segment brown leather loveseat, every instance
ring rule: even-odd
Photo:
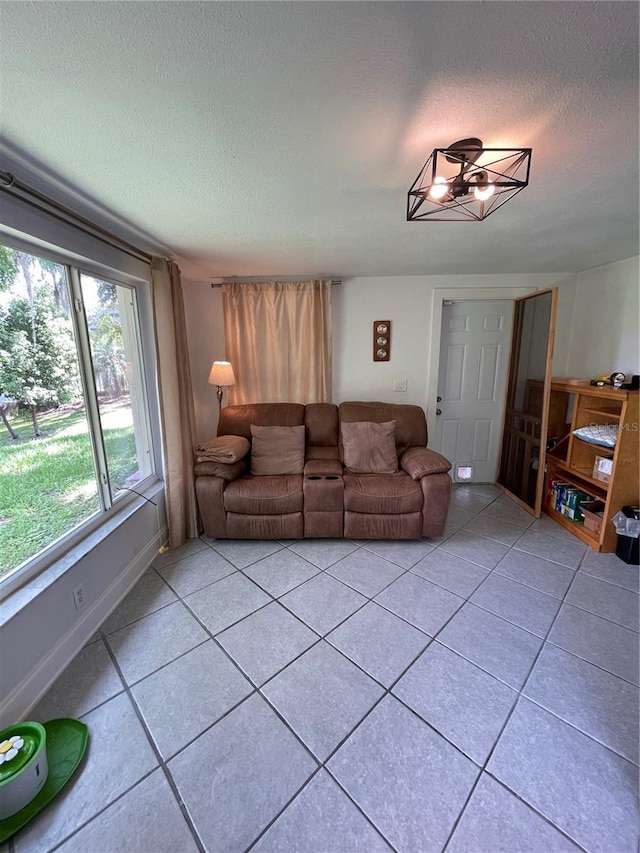
[[[206,535],[215,538],[264,539],[332,538],[409,539],[442,535],[447,517],[451,494],[450,463],[443,456],[427,448],[427,426],[424,412],[419,406],[370,402],[344,402],[338,406],[327,403],[301,405],[290,403],[235,405],[222,409],[218,427],[218,438],[196,448],[195,478],[198,503]]]

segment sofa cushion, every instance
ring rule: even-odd
[[[427,446],[427,425],[424,411],[420,406],[409,404],[396,404],[376,402],[365,402],[352,401],[340,403],[339,408],[339,419],[341,424],[347,422],[370,421],[381,423],[396,420],[395,439],[398,451],[414,446],[423,447]]]
[[[413,480],[403,472],[392,475],[360,475],[344,473],[344,509],[352,512],[385,514],[401,514],[421,511],[423,504],[423,493],[419,482]]]
[[[306,428],[306,437],[307,453],[311,447],[317,446],[322,447],[338,447],[338,410],[336,404],[324,403],[311,403],[305,405],[304,420]]]
[[[194,452],[195,461],[199,463],[204,462],[217,462],[231,464],[236,462],[244,457],[248,452],[251,446],[249,440],[243,437],[235,435],[223,435],[203,443],[196,445]]]
[[[351,473],[372,473],[389,474],[394,473],[398,470],[396,446],[394,437],[395,421],[390,421],[385,423],[363,422],[349,422],[341,424],[341,435],[345,468]]]
[[[242,404],[225,406],[221,409],[217,431],[218,436],[233,434],[251,438],[251,425],[271,426],[272,425],[295,426],[304,424],[305,405],[295,403],[255,403],[253,404]]]
[[[257,476],[272,475],[301,474],[304,468],[305,432],[305,426],[265,426],[251,425],[252,442],[251,457],[251,474]]]
[[[248,475],[228,484],[224,492],[224,507],[227,512],[251,515],[276,515],[302,511],[303,505],[302,475],[254,476]]]

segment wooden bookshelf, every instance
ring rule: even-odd
[[[616,549],[617,535],[611,519],[624,505],[640,504],[640,461],[639,392],[622,390],[605,386],[591,386],[587,380],[552,379],[548,434],[556,443],[546,453],[546,483],[543,505],[544,511],[561,525],[597,551],[612,552]],[[561,477],[562,481],[577,487],[605,503],[602,523],[599,531],[590,530],[581,523],[573,521],[555,510],[551,503],[550,481],[552,477]],[[572,433],[580,427],[597,424],[617,424],[618,434],[615,448],[602,447],[580,439]],[[613,456],[612,472],[608,483],[592,476],[596,456]]]

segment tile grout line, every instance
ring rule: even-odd
[[[186,819],[187,825],[191,833],[195,837],[196,845],[201,852],[208,853],[201,844],[197,835],[180,797],[176,795],[176,791],[161,755],[157,749],[144,720],[132,695],[116,659],[105,637],[102,637],[108,654],[121,682],[122,689],[112,696],[88,710],[80,718],[80,720],[118,696],[126,695],[141,725],[145,736],[156,758],[158,764],[142,776],[108,803],[93,814],[83,823],[66,836],[57,839],[53,845],[49,847],[47,853],[52,853],[77,834],[94,820],[136,788],[139,784],[149,778],[152,774],[161,769],[170,786],[171,792],[176,800],[179,807]]]
[[[503,684],[510,689],[514,691],[517,695],[509,717],[513,711],[520,695],[525,695],[520,692],[524,689],[534,667],[537,660],[543,649],[546,642],[549,642],[547,638],[552,629],[555,622],[559,614],[563,604],[565,603],[564,599],[568,593],[577,575],[577,569],[570,569],[570,567],[564,567],[569,569],[575,573],[562,599],[558,599],[557,597],[548,595],[547,593],[543,593],[537,590],[534,591],[539,592],[556,601],[560,601],[560,605],[548,630],[544,638],[537,634],[535,634],[522,626],[507,619],[505,617],[488,610],[480,605],[476,604],[475,602],[471,601],[471,597],[475,592],[489,577],[491,575],[498,564],[492,569],[488,569],[488,574],[486,578],[482,580],[476,589],[470,594],[468,598],[464,599],[463,603],[441,627],[437,633],[439,634],[446,626],[451,619],[461,610],[465,603],[469,603],[473,604],[486,612],[488,612],[500,619],[515,627],[528,633],[535,637],[539,640],[542,640],[542,643],[537,655],[536,656],[532,665],[532,669],[531,670],[525,679],[525,681],[519,691],[511,685],[503,681],[492,673],[485,670],[480,666],[473,661],[469,661],[466,657],[458,652],[454,649],[451,649],[440,641],[436,641],[445,647],[447,650],[455,654],[459,657],[472,665],[481,671]],[[426,647],[422,651],[402,673],[396,679],[388,689],[376,679],[369,673],[365,670],[355,661],[350,658],[340,649],[333,645],[327,638],[330,633],[331,633],[351,618],[357,612],[365,607],[366,603],[360,607],[358,609],[348,616],[340,623],[333,628],[328,632],[320,637],[331,644],[330,645],[343,655],[349,662],[357,666],[359,670],[370,678],[374,678],[372,679],[387,691],[385,692],[390,692],[404,674],[406,674],[407,669],[414,664],[421,655],[424,654],[434,640],[437,640],[437,634],[434,636],[428,634],[421,629],[409,622],[405,619],[387,608],[385,605],[381,604],[375,600],[375,597],[369,597],[367,603],[373,603],[377,604],[382,607],[390,613],[399,618],[408,625],[421,631],[425,636],[430,638],[430,640]],[[474,760],[469,756],[455,744],[448,739],[447,737],[434,726],[424,719],[411,708],[404,703],[401,699],[393,694],[394,698],[402,703],[409,710],[417,716],[422,722],[426,724],[436,732],[436,733],[445,738],[445,740],[449,743],[466,757],[473,761]],[[619,755],[616,751],[606,745],[601,743],[598,739],[586,732],[584,732],[576,726],[567,720],[563,720],[563,718],[541,705],[533,700],[529,700],[540,706],[549,713],[561,720],[586,736],[598,743],[599,743],[610,751],[617,755]],[[307,649],[290,662],[284,667],[276,673],[266,682],[262,686],[267,683],[271,680],[275,678],[282,672],[292,663],[296,660],[300,658],[307,650],[308,652],[310,647]],[[381,591],[376,593],[376,596],[394,583],[406,574],[409,573],[415,574],[411,572],[412,567],[408,569],[404,569],[403,573],[393,580],[385,587]],[[611,673],[607,670],[600,668],[605,672],[615,677],[619,677],[615,673]],[[631,762],[629,763],[636,764],[631,760],[626,758],[626,756],[620,755],[621,759],[622,758]],[[361,724],[358,723],[351,733],[347,736],[350,737],[353,732]],[[332,575],[333,578],[343,583],[347,583],[339,579]],[[528,590],[529,588],[524,584],[519,584]],[[330,565],[333,565],[345,558],[341,558],[335,563]],[[358,590],[354,590],[360,594],[365,594]],[[369,549],[363,549],[370,553],[376,553],[367,550]],[[516,584],[520,582],[516,580],[512,579]],[[391,563],[391,565],[397,566],[397,563]],[[297,614],[293,613],[292,615],[296,616],[298,619]],[[580,659],[578,655],[572,655]],[[355,587],[348,587],[352,589],[355,589]],[[340,747],[336,747],[334,752]],[[360,548],[364,548],[364,546],[359,546]],[[556,644],[550,643],[551,646]],[[285,605],[281,605],[286,609]],[[513,547],[515,546],[511,546],[510,551]],[[317,642],[312,645],[317,645]],[[626,681],[625,678],[621,680]],[[381,556],[376,554],[375,556]],[[332,568],[330,566],[326,568]],[[303,620],[300,620],[305,624]],[[590,661],[584,661],[588,663]],[[525,696],[524,698],[530,698]],[[361,722],[366,718],[364,718],[360,722]],[[559,564],[554,564],[555,565],[561,565]],[[426,581],[427,579],[422,578]],[[354,551],[350,553],[355,553]],[[464,559],[463,557],[459,559]],[[426,582],[431,582],[430,580]],[[348,586],[350,584],[345,584]],[[461,598],[463,596],[458,596]],[[618,624],[617,622],[613,624]],[[620,627],[625,627],[624,625]],[[570,652],[566,652],[570,654]],[[381,699],[385,697],[383,696]],[[372,708],[370,711],[374,709]],[[625,682],[628,683],[632,682]]]
[[[329,769],[326,764],[338,751],[342,746],[353,734],[360,726],[370,715],[374,710],[382,701],[386,696],[390,694],[392,695],[395,700],[398,701],[414,715],[424,724],[425,724],[440,736],[444,738],[448,744],[452,746],[460,753],[466,758],[471,761],[478,766],[472,759],[468,756],[455,744],[454,744],[444,735],[436,728],[425,720],[411,708],[405,705],[406,704],[394,694],[391,694],[393,688],[398,682],[414,664],[418,658],[422,656],[429,647],[433,641],[433,640],[437,638],[437,633],[436,636],[431,638],[430,642],[428,643],[426,648],[421,651],[409,664],[395,680],[391,683],[390,687],[386,688],[382,685],[384,692],[380,697],[369,710],[360,720],[353,728],[337,745],[321,765],[329,774],[334,781],[340,788],[348,797],[351,802],[357,807],[359,811],[364,814],[365,818],[370,822],[368,817],[362,811],[359,807],[357,803],[353,800],[349,793],[345,790],[337,779],[333,775]],[[530,669],[529,674],[526,678],[520,690],[514,690],[515,697],[513,705],[509,714],[508,714],[504,724],[495,742],[493,747],[484,763],[480,768],[480,771],[477,779],[471,790],[468,798],[459,814],[455,824],[452,830],[451,835],[455,830],[455,826],[456,826],[465,810],[470,798],[477,785],[479,780],[482,776],[483,772],[485,772],[485,767],[494,751],[497,744],[510,718],[522,695],[522,690],[526,684],[541,652],[544,647],[544,643],[546,642],[546,637],[551,629],[559,612],[563,602],[563,600],[560,601],[560,606],[557,611],[553,621],[550,626],[544,639],[542,637],[542,642],[539,650],[532,664]],[[262,837],[279,817],[286,809],[290,803],[294,800],[297,795],[296,794],[282,810],[274,817],[272,821],[254,841],[252,842],[251,847],[252,847],[256,844],[260,837]],[[460,607],[456,609],[456,610],[447,621],[444,625],[442,625],[438,632],[439,633],[445,628],[448,623],[459,611],[463,607],[465,603],[469,601],[469,597],[465,598],[467,599],[463,599],[463,602]],[[359,670],[370,678],[373,677],[364,670],[354,661],[349,658],[343,653],[342,653],[340,649],[336,650],[341,653],[349,662],[357,666]],[[545,816],[544,815],[540,815],[545,822],[549,824],[557,831],[564,835],[564,832]],[[387,586],[389,586],[404,575],[399,575],[399,577],[390,582]],[[368,597],[367,603],[371,602],[375,603],[374,598]],[[533,809],[531,805],[527,803],[527,807],[533,810],[535,813],[540,814]],[[515,792],[511,792],[520,800],[525,803]],[[323,635],[322,639],[326,639],[326,638],[331,631],[327,632],[327,634]],[[282,720],[288,728],[290,728],[286,720]],[[405,570],[403,574],[411,571],[412,566],[411,568]],[[462,655],[458,655],[465,660],[468,660]],[[304,789],[310,780],[309,778],[305,784]],[[449,843],[451,834],[445,845]],[[513,690],[510,684],[506,686]],[[489,675],[495,678],[491,673],[486,673]],[[474,666],[477,666],[471,661],[470,663]],[[490,573],[494,570],[490,568],[489,573]],[[343,622],[350,618],[349,615]],[[407,622],[406,624],[411,625],[413,623]],[[469,594],[472,595],[475,590]],[[514,627],[519,627],[523,630],[519,625]],[[315,776],[318,771],[312,775]],[[272,678],[276,678],[275,674]],[[378,684],[377,679],[374,679]],[[431,636],[426,634],[425,634],[425,636]],[[536,638],[541,639],[540,636]],[[476,668],[481,669],[480,666]],[[276,709],[273,710],[277,713]],[[397,565],[394,562],[393,565]],[[366,605],[362,605],[363,608]],[[393,612],[392,610],[387,612]],[[282,668],[286,670],[286,667]],[[376,830],[379,831],[376,826]],[[412,627],[417,627],[415,626],[412,625]],[[378,606],[383,606],[382,604]],[[495,613],[491,615],[496,615]],[[502,618],[501,616],[497,618]],[[508,621],[507,619],[503,621]],[[532,636],[537,636],[536,634]],[[503,787],[507,787],[503,785]]]
[[[417,628],[413,623],[407,621],[407,620],[390,610],[382,604],[376,601],[374,597],[367,597],[365,594],[367,601],[350,614],[343,620],[331,629],[325,634],[319,636],[319,640],[324,640],[330,644],[332,648],[339,652],[345,659],[357,667],[359,670],[361,672],[368,677],[371,678],[384,689],[386,693],[390,693],[400,679],[406,672],[417,660],[421,655],[425,653],[427,649],[430,646],[434,639],[437,639],[437,635],[433,636],[428,634],[421,629]],[[330,633],[331,633],[347,621],[360,610],[364,608],[366,604],[371,602],[377,604],[382,607],[386,610],[402,620],[406,624],[421,631],[425,636],[430,638],[430,640],[426,647],[422,651],[412,662],[395,680],[392,684],[391,687],[387,688],[383,685],[369,673],[365,670],[355,661],[350,658],[341,650],[333,645],[327,638]],[[496,617],[514,626],[515,627],[528,633],[535,637],[539,640],[542,639],[542,644],[538,653],[532,665],[532,669],[536,662],[539,655],[544,647],[544,645],[547,641],[546,636],[547,638],[556,620],[561,608],[563,603],[564,603],[564,599],[558,599],[553,596],[548,596],[548,597],[560,602],[560,606],[557,611],[553,621],[550,626],[545,637],[546,638],[542,638],[538,635],[532,633],[534,632],[529,631],[521,626],[514,623],[504,617],[487,610],[480,605],[474,604],[477,606]],[[474,662],[469,660],[463,655],[443,644],[438,639],[438,642],[442,645],[448,650],[452,652],[478,669],[493,678],[494,678],[501,683],[505,684],[505,686],[514,691],[517,695],[514,705],[511,712],[509,715],[509,718],[514,709],[520,695],[524,695],[521,692],[525,685],[530,675],[532,670],[531,670],[520,690],[515,689],[512,685],[508,684],[493,674],[484,669]],[[455,744],[450,741],[447,737],[434,726],[424,719],[411,708],[404,703],[401,699],[393,694],[394,698],[399,701],[410,711],[418,717],[421,721],[427,725],[434,731],[441,736],[450,744],[463,755],[467,758],[473,761],[468,755]],[[275,673],[265,682],[261,685],[255,688],[266,700],[266,696],[261,693],[262,688],[272,680],[274,679],[286,669],[293,663],[301,657],[308,651],[315,646],[318,645],[319,641],[316,641],[309,647],[303,651],[293,659],[286,664],[282,669]],[[459,606],[456,610],[447,621],[447,622],[443,624],[437,633],[439,634],[454,617],[457,613],[461,610],[465,603],[469,603],[473,604],[475,603],[471,601],[471,597],[476,590],[474,590],[469,597],[465,599],[461,596],[457,596],[463,599],[463,604]],[[344,740],[340,742],[337,747],[335,747],[333,751],[329,757],[332,757],[333,755],[346,739],[351,736],[356,729],[364,720],[378,703],[375,704],[367,713],[347,736]],[[545,710],[564,722],[582,733],[591,739],[597,741],[595,742],[600,743],[597,739],[579,729],[571,723],[565,720],[562,720],[562,718],[545,708]],[[408,569],[404,569],[402,573],[396,578],[389,582],[383,589],[376,593],[376,597],[379,594],[394,583],[406,574],[411,572],[412,567]],[[229,658],[233,664],[237,667],[244,677],[248,679],[253,686],[255,683],[239,666],[226,650],[222,647],[224,652]],[[298,615],[291,611],[283,604],[279,600],[274,598],[274,601],[268,603],[272,603],[276,602],[280,603],[282,607],[299,621],[307,627],[311,627],[301,619]],[[264,606],[243,617],[234,623],[230,626],[228,626],[229,628],[234,626],[238,624],[248,618],[255,613],[267,606],[268,605],[264,605]],[[345,583],[346,586],[362,595],[364,595],[360,590],[356,590],[355,587],[350,586],[339,578],[335,578],[335,576],[331,575],[334,579],[341,583]],[[380,557],[380,556],[374,552],[370,551],[362,546],[357,546],[359,547],[349,554],[355,553],[355,550],[363,549],[370,553],[375,554],[375,556]],[[487,577],[479,584],[480,587],[488,577],[493,573],[494,569],[487,569],[488,573]],[[327,569],[336,564],[349,555],[348,554],[328,566]],[[391,565],[401,568],[396,563],[392,563],[389,561]],[[208,629],[203,624],[203,626],[208,633],[210,633]],[[290,728],[287,722],[282,718],[288,728]],[[311,628],[312,631],[317,634],[318,633],[315,629]],[[299,739],[297,735],[294,731],[290,729],[297,738]],[[306,581],[303,581],[299,586],[303,586]],[[570,586],[565,594],[565,598],[567,596]],[[210,634],[211,638],[215,640],[215,636]],[[530,588],[523,584],[519,584],[526,588]],[[234,708],[229,710],[234,710],[240,703],[238,703]],[[384,694],[381,696],[379,701],[384,698]],[[225,627],[220,633],[228,629]],[[574,578],[577,570],[571,570],[574,571]],[[217,723],[213,723],[209,728],[210,728]],[[255,583],[257,583],[253,579],[249,579]],[[513,579],[515,583],[520,583],[514,579]],[[273,597],[271,593],[269,593],[265,590],[269,595]],[[609,750],[617,754],[615,750]],[[326,571],[326,569],[321,569],[321,571]],[[606,748],[606,744],[601,745]],[[574,579],[573,577],[571,582],[572,584]],[[614,673],[610,673],[608,674],[615,675]],[[602,671],[608,672],[606,669]],[[185,745],[180,751],[186,747]],[[317,578],[317,575],[312,576]],[[625,758],[625,755],[620,757]],[[500,738],[501,732],[498,737]],[[239,569],[238,571],[244,571]],[[283,593],[284,596],[287,593]],[[279,712],[277,716],[280,716]],[[307,748],[306,745],[305,743],[305,748]],[[493,747],[495,748],[496,743]],[[301,556],[300,554],[296,556]],[[452,556],[457,556],[456,554]],[[387,559],[383,557],[382,559]],[[265,557],[261,559],[266,559]],[[459,559],[464,559],[463,557]],[[428,580],[426,579],[422,578],[424,580]],[[544,592],[540,594],[545,594]],[[533,704],[538,704],[537,702]],[[539,707],[544,707],[543,705]],[[451,592],[448,589],[447,591]],[[226,716],[227,714],[223,715]],[[215,721],[218,722],[219,720]],[[303,743],[305,742],[300,741]],[[279,552],[274,552],[277,553]],[[295,553],[297,552],[292,552]],[[449,553],[451,552],[446,552]],[[560,564],[555,564],[558,565]],[[565,567],[568,568],[570,567]],[[454,594],[456,593],[451,593]],[[187,606],[189,605],[184,605]],[[625,626],[620,626],[623,627]],[[249,697],[244,697],[247,698]],[[524,697],[527,698],[529,697]]]
[[[522,694],[522,697],[532,704],[536,706],[577,731],[584,736],[598,744],[613,755],[632,765],[637,769],[640,769],[640,763],[623,754],[604,742],[594,735],[584,730],[574,723],[566,719],[555,711],[545,706],[538,700],[528,695]]]
[[[495,566],[489,569],[479,564],[473,563],[472,564],[485,569],[488,573],[486,577],[482,579],[471,595],[472,595],[486,582],[494,572],[500,577],[502,577],[524,588],[554,600],[573,607],[581,611],[600,618],[609,623],[630,631],[636,634],[640,632],[616,620],[590,610],[585,607],[570,601],[565,601],[565,598],[570,588],[578,576],[578,569],[573,569],[567,566],[547,560],[550,564],[572,571],[573,575],[567,589],[562,598],[556,596],[525,583],[519,579],[509,575],[505,575],[498,571],[501,559]],[[469,601],[476,606],[532,634],[534,632],[500,614],[490,610],[485,606],[473,601],[469,597]],[[463,560],[467,562],[472,562],[465,558],[447,551],[446,553]],[[627,589],[613,584],[607,584],[617,589]],[[520,553],[526,553],[530,556],[538,557],[536,555],[521,551]],[[437,585],[437,581],[428,581]],[[625,590],[629,592],[634,593],[634,590]],[[597,578],[592,578],[595,580],[601,580]],[[423,578],[425,581],[430,579]],[[533,634],[538,637],[541,635]],[[600,581],[606,583],[606,581]]]
[[[326,638],[331,632],[335,630],[357,612],[365,607],[369,603],[374,601],[373,599],[366,596],[364,596],[366,600],[357,610],[346,616],[345,619],[340,622],[323,635],[319,635],[318,640],[312,644],[312,646],[306,649],[275,674],[260,687],[256,688],[255,690],[268,705],[281,721],[286,728],[295,738],[318,765],[317,769],[312,775],[304,784],[300,789],[274,817],[271,821],[254,840],[248,849],[256,844],[260,837],[262,837],[288,807],[303,789],[317,773],[320,769],[324,768],[329,774],[334,781],[345,794],[367,821],[367,823],[372,825],[376,832],[394,849],[395,849],[357,803],[351,796],[342,786],[326,766],[326,764],[337,752],[341,747],[352,735],[361,724],[370,714],[390,691],[391,688],[387,688],[375,679],[368,673],[359,666],[355,662],[350,660],[340,649],[336,649],[331,643],[331,647],[344,657],[349,663],[356,666],[359,671],[382,687],[383,691],[379,698],[371,707],[367,712],[343,738],[339,742],[333,749],[323,762],[319,759],[291,726],[284,716],[281,713],[272,703],[270,699],[262,692],[262,688],[281,673],[296,660],[297,660],[312,648],[319,644],[323,641],[328,642]],[[210,726],[198,735],[191,743],[192,743],[206,731],[210,730],[214,726],[222,719],[229,714],[250,697],[254,693],[252,692],[249,696],[245,697],[231,709],[230,709]],[[222,648],[223,652],[228,656],[231,661],[246,678],[247,676],[242,670],[236,662],[229,654],[226,649]],[[407,671],[424,651],[424,648],[408,665],[402,673],[402,675]],[[389,586],[409,571],[408,569],[387,584]],[[203,625],[214,641],[218,643],[216,636],[212,635],[210,631]],[[308,627],[310,627],[294,613],[291,614]],[[284,609],[291,613],[285,605],[281,604]],[[429,637],[431,636],[422,631],[425,637]],[[344,584],[350,589],[354,589],[347,584]],[[180,752],[188,746],[186,744],[180,751]],[[275,598],[274,602],[282,603]],[[245,619],[254,614],[248,614]],[[459,751],[457,746],[453,745],[458,751]],[[317,634],[317,633],[312,627],[311,629]],[[455,611],[457,613],[460,608]],[[452,614],[452,618],[456,614]],[[250,679],[250,683],[253,684],[253,683]],[[337,581],[341,583],[343,581]],[[239,624],[237,622],[233,624]],[[258,611],[253,611],[254,613]]]
[[[639,689],[639,685],[637,683],[630,681],[623,676],[613,672],[601,665],[589,660],[570,650],[565,648],[552,640],[546,640],[545,642],[557,649],[559,649],[574,658],[590,665],[599,670],[619,679],[637,690]]]
[[[410,662],[394,680],[389,687],[383,685],[375,679],[372,679],[382,687],[383,691],[381,695],[373,704],[348,733],[339,741],[326,758],[322,761],[320,766],[324,769],[357,809],[382,837],[389,846],[394,850],[395,849],[389,840],[383,834],[371,819],[347,790],[335,776],[327,765],[330,760],[335,756],[340,749],[386,697],[390,695],[395,701],[397,701],[424,724],[438,735],[444,737],[435,727],[417,715],[415,711],[407,706],[403,701],[390,692],[396,684],[414,664],[430,645],[433,640],[432,636],[423,631],[424,636],[429,638],[426,648],[420,651]],[[370,678],[374,678],[364,670],[356,663],[349,658],[340,649],[336,649],[348,662],[354,665],[364,674]],[[254,841],[252,845],[256,843],[262,835],[263,835],[285,810],[287,806],[277,814],[269,825]],[[460,753],[466,758],[468,758],[457,745],[453,744],[445,738],[445,739],[456,751]],[[280,715],[276,708],[274,710],[283,721],[290,730],[290,724]],[[457,608],[453,615],[448,619],[446,624],[453,618],[460,608]],[[373,598],[369,598],[366,603],[376,603]],[[328,642],[326,638],[331,631],[330,631],[321,638]],[[349,615],[343,622],[347,621],[350,617]],[[388,584],[394,583],[398,578]],[[332,629],[333,632],[339,625]],[[315,761],[319,760],[314,756]],[[265,700],[270,701],[264,696]],[[406,624],[412,624],[407,622]]]
[[[148,742],[155,756],[167,782],[199,851],[207,853],[206,849],[201,841],[195,825],[190,816],[187,808],[168,768],[166,763],[154,741],[143,715],[124,677],[116,657],[108,643],[107,645],[108,652],[124,686],[124,690],[146,736]]]
[[[454,824],[441,853],[445,853],[447,847],[450,842],[463,815],[466,810],[483,773],[487,773],[492,779],[496,778],[486,769],[518,705],[522,698],[529,698],[524,695],[524,691],[547,641],[548,637],[554,626],[571,585],[570,585],[538,650],[523,682],[517,693],[517,697],[500,730],[483,764],[478,778],[472,788],[467,799]],[[568,835],[550,819],[527,802],[528,806],[549,824],[579,846],[582,846]],[[506,784],[502,783],[507,790],[512,791]]]
[[[69,834],[56,840],[51,846],[47,848],[46,853],[52,853],[75,836],[96,819],[106,812],[109,808],[117,803],[130,793],[141,783],[145,781],[153,774],[161,768],[158,765],[146,773],[106,805],[98,809],[99,810]]]

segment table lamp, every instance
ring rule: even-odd
[[[227,361],[214,361],[212,365],[208,380],[208,383],[217,386],[217,394],[219,406],[219,410],[221,410],[223,391],[223,387],[234,385],[236,381],[231,363]]]

